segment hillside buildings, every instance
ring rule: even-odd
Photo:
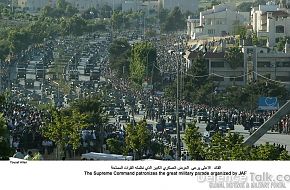
[[[124,11],[131,11],[129,10],[135,11],[146,8],[151,10],[152,9],[157,11],[161,8],[172,10],[177,6],[180,7],[181,11],[184,12],[188,11],[193,12],[197,11],[198,7],[199,0],[149,0],[145,1],[141,0],[65,0],[70,3],[80,11],[84,11],[92,7],[97,8],[97,9],[105,5],[109,5],[114,10],[118,9]],[[57,0],[15,0],[18,2],[14,3],[23,10],[31,12],[36,12],[48,5],[51,6],[55,6]]]
[[[189,18],[187,21],[187,35],[192,39],[197,39],[205,37],[226,36],[226,35],[235,33],[235,29],[236,31],[240,25],[244,25],[249,22],[249,13],[247,13],[236,11],[235,5],[231,4],[222,4],[215,6],[211,9],[204,11],[200,12],[199,20]]]
[[[267,41],[267,46],[269,47],[273,47],[278,41],[279,43],[280,38],[284,38],[286,36],[290,36],[290,17],[289,10],[280,4],[281,5],[277,5],[273,2],[269,2],[265,5],[259,5],[259,7],[256,7],[252,9],[251,14],[251,20],[252,30],[256,33],[258,38],[266,39],[264,40]]]

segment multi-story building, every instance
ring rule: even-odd
[[[52,6],[54,5],[56,0],[18,0],[17,4],[22,10],[26,10],[30,12],[36,12],[43,8],[44,7],[48,5]]]
[[[112,9],[122,8],[122,3],[126,0],[66,0],[66,2],[70,3],[80,11],[84,11],[92,7],[99,8],[103,6],[104,5],[108,5],[112,7]],[[35,12],[44,7],[48,5],[53,6],[55,6],[56,2],[56,0],[16,0],[18,1],[17,3],[20,8],[24,10],[27,10],[31,12]]]
[[[108,5],[114,9],[120,8],[122,7],[122,3],[126,0],[65,0],[70,3],[80,11],[84,11],[92,7],[97,8],[99,8],[103,6],[104,5]]]
[[[234,34],[240,25],[244,25],[245,23],[249,23],[249,13],[236,11],[235,5],[231,4],[221,4],[216,6],[211,9],[204,11],[200,12],[199,22],[198,26],[196,20],[188,19],[187,22],[188,25],[187,32],[191,39],[196,39],[204,37],[213,37],[224,36],[228,34]]]
[[[122,11],[126,12],[127,11],[137,11],[142,10],[146,12],[150,11],[148,10],[153,10],[158,11],[159,9],[159,2],[157,1],[140,1],[132,0],[130,1],[126,1],[122,3]]]
[[[289,10],[286,9],[282,4],[278,5],[277,5],[273,2],[269,2],[265,5],[259,5],[259,7],[256,7],[251,10],[251,23],[253,31],[257,33],[257,36],[261,39],[265,39],[267,42],[267,46],[269,47],[273,47],[280,40],[278,39],[288,36],[289,38],[290,34],[290,19]]]
[[[253,46],[244,46],[242,50],[244,54],[244,64],[235,69],[232,69],[225,59],[225,51],[215,52],[208,52],[204,54],[205,62],[207,65],[209,75],[211,75],[216,83],[222,88],[233,85],[244,85],[252,81],[256,80],[260,78],[266,78],[277,81],[283,82],[289,85],[286,87],[290,88],[290,54],[289,47],[286,46],[284,52],[278,52],[274,51],[269,48],[265,48]],[[186,67],[190,67],[199,54],[195,51],[191,52],[187,52],[186,57]]]
[[[178,7],[180,8],[182,12],[190,11],[191,12],[196,12],[198,9],[199,0],[159,0],[160,7],[161,7],[165,9],[172,10],[176,7]]]

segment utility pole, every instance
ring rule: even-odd
[[[176,149],[176,160],[180,160],[181,156],[181,152],[180,137],[180,130],[179,113],[179,60],[178,56],[182,56],[186,53],[182,52],[181,51],[178,55],[174,50],[170,50],[168,51],[171,55],[175,55],[176,57],[177,68],[176,75],[176,80],[177,84],[176,89],[176,126],[177,124],[176,129],[177,138]]]

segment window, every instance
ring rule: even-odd
[[[258,61],[257,63],[257,67],[270,67],[271,65],[271,63],[266,61]]]
[[[290,67],[290,61],[277,61],[276,63],[276,67]]]
[[[287,62],[283,62],[283,67],[290,67],[290,61],[285,61]]]
[[[276,26],[276,33],[284,33],[284,27],[285,26],[280,25]]]
[[[206,19],[206,25],[211,25],[212,23],[212,19]]]
[[[211,63],[211,67],[224,67],[224,61],[212,61]]]
[[[215,29],[208,29],[208,34],[215,34]]]
[[[216,22],[217,26],[218,25],[224,24],[223,23],[222,19],[217,19]]]

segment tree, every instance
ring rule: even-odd
[[[112,7],[106,4],[101,7],[99,12],[100,16],[100,17],[105,18],[110,18],[112,13]]]
[[[283,51],[284,48],[287,40],[286,38],[279,38],[279,40],[277,44],[277,50],[279,51]]]
[[[213,91],[214,87],[213,88],[214,84],[208,76],[208,72],[207,63],[205,60],[202,52],[198,52],[196,59],[193,62],[191,66],[183,77],[184,78],[179,80],[181,83],[182,79],[184,81],[183,86],[184,91],[183,89],[181,96],[183,100],[184,99],[190,102],[201,103],[205,103],[205,101],[209,101],[210,99],[211,98],[206,98],[204,97],[209,97]],[[175,98],[176,86],[176,80],[172,85],[167,88],[166,92],[166,96],[170,98]]]
[[[290,156],[288,152],[289,151],[284,150],[280,153],[279,158],[279,160],[290,160]]]
[[[69,4],[64,0],[57,0],[56,3],[56,8],[59,9],[65,10],[67,5]]]
[[[202,137],[200,133],[198,131],[199,128],[198,127],[197,128],[195,123],[189,123],[185,131],[185,135],[184,138],[190,157],[194,160],[201,160],[202,158],[204,144],[202,141]]]
[[[90,97],[82,99],[76,100],[76,101],[72,103],[71,107],[76,110],[82,114],[86,114],[87,115],[87,119],[94,125],[101,125],[105,124],[108,120],[104,110],[104,105],[100,96],[93,96],[95,97]]]
[[[266,144],[262,144],[258,146],[259,147],[253,149],[252,158],[254,160],[275,160],[279,159],[281,152],[278,147],[276,147],[273,145],[271,145],[267,142]],[[281,155],[285,155],[283,157],[286,155],[284,153]]]
[[[220,132],[216,132],[213,136],[211,140],[210,146],[206,147],[204,152],[204,156],[206,160],[248,160],[250,159],[249,154],[250,156],[250,149],[246,146],[242,144],[243,140],[243,136],[240,135],[236,133],[228,133],[224,134]]]
[[[83,99],[78,100],[72,103],[72,108],[76,110],[80,113],[86,115],[86,121],[88,125],[88,128],[96,130],[97,134],[98,145],[98,149],[103,153],[104,136],[104,125],[109,121],[105,112],[104,105],[100,96],[94,96],[96,97],[91,97]]]
[[[255,45],[259,45],[258,42],[259,44],[259,39],[256,32],[252,34],[252,44]]]
[[[160,23],[163,24],[165,23],[167,18],[169,15],[170,11],[168,9],[164,9],[162,8],[159,13],[159,15]]]
[[[134,158],[137,159],[141,159],[143,155],[149,146],[150,142],[150,133],[146,126],[148,126],[147,125],[146,121],[141,121],[134,127],[133,125],[129,124],[126,126],[125,131],[125,151],[128,155],[129,152],[133,152],[134,154]]]
[[[175,31],[184,29],[186,26],[186,20],[183,15],[179,7],[175,7],[169,15],[166,20],[162,28],[163,28],[163,31]]]
[[[75,150],[79,147],[81,143],[80,138],[81,140],[81,133],[80,131],[84,128],[88,126],[87,120],[85,115],[81,113],[74,109],[57,110],[53,107],[50,111],[51,115],[51,120],[46,122],[46,124],[42,131],[43,136],[46,137],[54,142],[57,146],[57,150],[64,151],[67,145],[71,145],[73,149],[74,150]],[[58,159],[60,158],[60,154],[58,154]]]
[[[2,113],[0,113],[0,160],[8,160],[9,156],[11,156],[12,151],[11,151],[9,143],[9,139],[8,130],[7,126],[6,121]],[[1,105],[1,101],[0,99],[0,103]]]
[[[65,9],[65,15],[69,17],[72,17],[73,16],[79,12],[77,8],[72,6],[71,4],[68,4]]]
[[[234,71],[239,67],[243,67],[244,59],[244,55],[240,48],[241,47],[236,46],[234,47],[232,47],[228,49],[227,50],[225,53],[225,57],[226,61]],[[234,77],[234,82],[233,82],[235,86],[235,79]]]
[[[156,62],[157,53],[156,48],[150,43],[146,42],[142,42],[140,43],[135,43],[133,47],[131,53],[130,73],[130,77],[132,81],[139,85],[141,85],[145,80],[148,81],[152,82],[152,84],[158,80],[159,72],[155,66],[154,68],[154,66]]]
[[[165,147],[163,143],[164,142],[161,142],[155,139],[152,139],[150,143],[150,150],[152,154],[152,158],[159,158],[163,156],[164,155],[164,151]]]
[[[112,43],[109,48],[109,52],[110,66],[112,70],[116,72],[117,76],[118,77],[122,77],[124,78],[129,75],[130,55],[131,51],[131,47],[127,40],[123,38],[115,40]]]
[[[244,2],[240,3],[237,7],[237,11],[244,12],[250,12],[252,7],[252,2]]]
[[[120,29],[122,25],[123,21],[123,16],[124,16],[122,12],[120,11],[114,11],[114,13],[112,15],[111,19],[113,27],[117,29]]]
[[[243,65],[243,53],[240,48],[241,47],[236,46],[234,47],[232,47],[228,49],[227,50],[225,53],[225,58],[227,62],[233,70],[235,70],[239,67],[242,67]]]
[[[92,19],[96,17],[97,17],[98,13],[98,11],[93,7],[91,8],[90,8],[85,11],[81,14],[82,18],[87,19]]]
[[[123,154],[123,149],[124,147],[123,142],[117,139],[113,138],[110,138],[106,140],[106,143],[108,147],[108,150],[111,152],[109,153],[116,154]]]
[[[6,40],[0,40],[0,62],[5,60],[9,53],[9,42]]]

